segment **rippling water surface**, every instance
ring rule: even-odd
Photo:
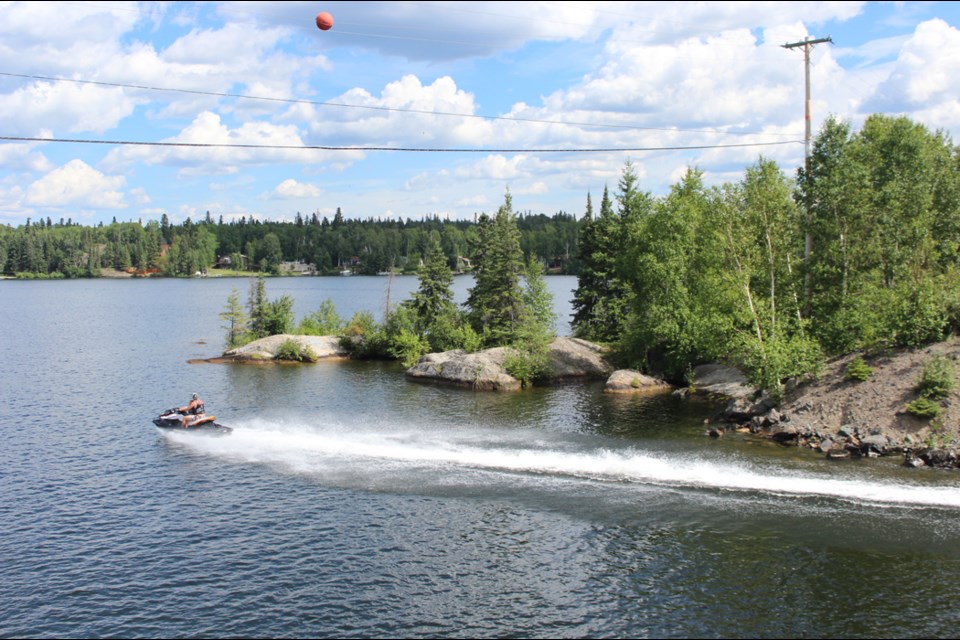
[[[394,363],[326,362],[299,367],[187,364],[223,350],[220,314],[233,287],[246,297],[248,280],[0,282],[0,422],[4,435],[0,457],[0,637],[422,637],[802,637],[955,636],[960,564],[960,484],[955,474],[904,469],[888,461],[830,463],[813,455],[736,437],[713,441],[701,434],[713,407],[677,401],[604,396],[598,384],[573,384],[516,394],[484,394],[408,382]],[[268,279],[268,296],[293,296],[299,318],[330,297],[344,317],[401,299],[417,286],[414,279],[355,278]],[[184,403],[192,391],[199,391],[218,420],[236,429],[228,438],[160,432],[149,420],[164,408]],[[565,334],[572,278],[550,278]],[[469,281],[457,280],[461,301]]]

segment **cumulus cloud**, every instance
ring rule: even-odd
[[[127,207],[121,189],[125,181],[122,176],[108,176],[94,169],[81,160],[74,159],[34,182],[27,189],[23,200],[28,206],[60,207],[69,205],[83,207],[117,209]]]
[[[477,110],[473,95],[459,88],[449,75],[438,78],[429,84],[424,84],[416,75],[408,74],[398,80],[385,84],[378,97],[361,88],[355,88],[329,101],[333,105],[352,105],[348,107],[300,105],[286,114],[288,120],[294,116],[308,127],[310,144],[341,146],[380,146],[420,148],[442,146],[476,146],[486,143],[493,129],[483,120],[473,117]]]
[[[913,36],[903,44],[889,77],[878,86],[872,98],[866,101],[865,106],[878,111],[902,112],[915,110],[920,107],[930,110],[930,105],[956,104],[960,91],[960,76],[957,72],[960,67],[960,31],[939,18],[918,24]]]
[[[136,103],[120,89],[63,82],[38,81],[5,94],[0,94],[0,118],[7,132],[34,137],[40,129],[62,133],[91,132],[100,134],[114,127],[133,112]]]
[[[219,114],[204,111],[176,136],[162,141],[174,146],[128,146],[113,150],[104,161],[104,166],[119,171],[137,162],[149,165],[161,165],[181,167],[181,175],[185,176],[235,173],[243,166],[282,163],[318,163],[335,156],[333,152],[304,149],[304,143],[294,125],[276,125],[268,122],[252,121],[232,129],[223,122]]]
[[[317,197],[322,193],[320,189],[313,185],[301,183],[293,179],[287,179],[280,183],[272,193],[273,197],[284,199],[296,199],[312,197]]]
[[[515,155],[511,157],[497,154],[488,156],[472,164],[459,167],[454,174],[459,178],[469,178],[474,179],[479,178],[497,180],[507,180],[516,178],[524,175],[523,165],[528,158],[523,155]]]
[[[8,169],[16,172],[43,173],[53,169],[53,165],[44,154],[37,151],[38,143],[20,143],[11,142],[0,145],[0,168]]]

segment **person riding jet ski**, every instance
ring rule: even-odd
[[[184,429],[197,424],[202,423],[205,417],[205,407],[203,402],[197,393],[193,393],[190,402],[185,407],[181,407],[177,409],[183,416],[181,420],[181,425]]]

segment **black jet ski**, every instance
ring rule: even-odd
[[[172,408],[164,412],[155,418],[152,422],[158,427],[168,429],[174,429],[185,432],[200,432],[209,434],[226,435],[232,433],[233,429],[227,426],[217,423],[214,415],[207,415],[185,428],[181,426],[181,421],[184,415],[179,412],[178,408]]]

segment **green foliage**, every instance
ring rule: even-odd
[[[370,311],[357,311],[346,326],[340,338],[340,343],[353,357],[365,359],[389,357],[389,345],[386,332],[383,326],[377,323]]]
[[[580,266],[578,281],[572,304],[574,312],[571,325],[576,336],[585,339],[607,343],[619,341],[625,324],[632,295],[629,285],[624,279],[621,269],[623,265],[619,257],[623,252],[624,220],[614,212],[609,193],[605,188],[599,214],[595,219],[591,201],[588,196],[586,214],[583,221],[578,250]],[[633,174],[623,185],[631,192],[620,195],[626,202],[634,202],[634,183],[637,178]],[[625,173],[632,170],[627,166]]]
[[[0,272],[12,276],[17,273],[49,274],[59,272],[70,278],[99,276],[100,267],[128,268],[141,274],[160,274],[170,276],[191,276],[198,271],[208,273],[219,256],[230,256],[233,268],[239,271],[262,270],[270,275],[278,273],[281,260],[313,263],[321,273],[337,273],[338,267],[358,257],[359,265],[350,265],[355,273],[374,274],[391,268],[413,274],[426,248],[424,238],[438,233],[445,257],[451,267],[468,267],[459,257],[469,256],[468,239],[476,225],[471,221],[452,221],[430,218],[418,221],[346,219],[341,213],[337,226],[316,217],[304,221],[299,215],[298,222],[264,222],[250,218],[217,223],[210,218],[195,223],[189,220],[173,226],[164,215],[161,222],[124,222],[85,228],[70,220],[31,222],[14,229],[4,225],[0,238]],[[570,215],[560,211],[551,217],[542,214],[517,217],[524,251],[554,262],[565,274],[575,267],[579,222]]]
[[[453,307],[435,317],[433,323],[427,329],[425,336],[431,351],[438,352],[461,349],[469,353],[477,351],[482,347],[482,341],[480,336],[459,311]]]
[[[906,406],[906,411],[911,414],[919,418],[926,419],[935,418],[939,413],[941,408],[938,402],[925,397],[920,397]]]
[[[239,295],[236,289],[234,288],[228,298],[226,309],[219,314],[219,318],[227,324],[223,327],[226,331],[225,341],[227,350],[237,348],[249,342],[249,317],[244,311],[239,299]]]
[[[504,368],[508,374],[520,381],[523,387],[531,386],[547,372],[549,362],[546,353],[515,349],[513,353],[507,357],[504,363]]]
[[[956,385],[956,366],[953,361],[944,356],[935,356],[925,363],[915,389],[921,397],[933,400],[940,400],[946,398],[954,389]]]
[[[950,275],[960,260],[960,197],[956,148],[944,137],[902,117],[870,115],[860,132],[851,132],[850,125],[829,118],[814,143],[809,172],[799,171],[797,200],[810,207],[809,228],[814,249],[807,270],[809,285],[807,303],[812,332],[831,354],[857,349],[893,346],[916,347],[942,338],[947,328],[955,326],[958,297]]]
[[[450,310],[455,308],[453,290],[453,274],[440,244],[439,234],[431,233],[425,259],[418,273],[419,287],[407,304],[416,314],[416,331],[422,335],[430,332],[431,328],[440,316],[449,314]]]
[[[823,354],[817,341],[798,333],[787,337],[781,337],[760,342],[748,334],[737,357],[748,373],[750,380],[760,388],[766,390],[773,399],[778,401],[782,398],[784,381],[808,374],[816,375],[821,371],[823,364]]]
[[[402,328],[396,333],[390,336],[388,351],[390,355],[400,360],[404,367],[412,367],[429,350],[430,346],[428,341],[414,332],[406,328]]]
[[[334,302],[328,298],[322,302],[318,310],[315,311],[302,319],[297,330],[299,334],[318,336],[338,335],[344,327],[344,321],[337,313]]]
[[[937,355],[925,362],[920,376],[914,388],[920,396],[906,406],[906,411],[914,416],[925,419],[935,418],[941,410],[940,401],[946,398],[956,388],[956,366],[953,361],[945,356]]]
[[[267,330],[268,298],[267,300],[265,277],[260,273],[256,278],[251,281],[248,299],[249,325],[250,332],[253,339],[258,339],[270,335]]]
[[[466,304],[470,321],[474,328],[484,336],[488,346],[511,344],[515,339],[523,304],[520,279],[524,270],[522,250],[520,246],[520,235],[515,215],[512,209],[512,199],[508,190],[504,202],[494,218],[482,214],[477,229],[477,242],[473,256],[475,283],[469,292]]]
[[[294,300],[288,295],[283,295],[278,299],[267,303],[265,310],[263,327],[267,335],[274,335],[290,333],[294,324],[294,317],[293,312]]]
[[[248,299],[249,321],[249,333],[253,340],[273,335],[290,333],[294,325],[294,318],[293,311],[294,301],[288,294],[274,301],[267,300],[265,278],[261,272],[251,283],[250,291]]]
[[[316,362],[318,358],[315,352],[307,345],[301,345],[296,339],[286,339],[279,347],[275,356],[276,360],[302,362]]]
[[[858,356],[848,363],[845,372],[845,379],[862,382],[868,380],[873,373],[874,369],[866,364],[862,356]]]

